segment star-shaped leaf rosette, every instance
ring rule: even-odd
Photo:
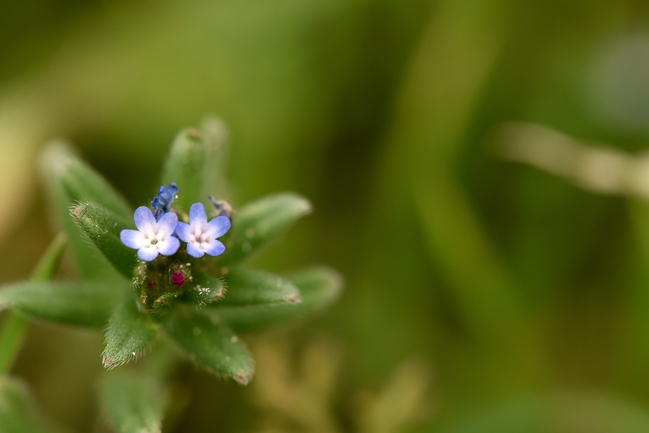
[[[309,202],[298,195],[285,193],[269,196],[235,209],[226,202],[212,196],[223,192],[223,183],[215,180],[221,169],[224,141],[222,128],[212,120],[203,124],[202,130],[186,129],[176,137],[167,160],[159,191],[149,206],[141,206],[134,210],[102,177],[80,159],[68,145],[59,142],[49,145],[43,154],[43,170],[51,201],[67,234],[83,280],[78,282],[30,282],[11,285],[0,290],[0,306],[7,306],[29,316],[54,322],[103,329],[105,333],[104,366],[111,369],[140,357],[160,338],[174,343],[192,362],[219,375],[230,377],[243,384],[249,381],[254,371],[253,359],[237,333],[251,331],[311,313],[334,300],[340,288],[340,278],[329,268],[315,267],[290,275],[280,276],[246,266],[247,260],[299,218],[312,211]]]

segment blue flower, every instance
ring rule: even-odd
[[[158,218],[163,215],[170,211],[169,208],[178,192],[178,187],[174,182],[170,182],[168,189],[163,186],[160,186],[159,195],[154,198],[151,203],[155,210],[155,217]]]
[[[178,216],[173,212],[167,212],[157,220],[150,209],[144,206],[142,206],[135,210],[134,219],[137,230],[126,229],[121,231],[120,236],[121,241],[128,247],[138,250],[138,257],[145,261],[152,261],[160,254],[167,256],[172,255],[177,251],[180,245],[180,241],[173,235],[178,222]]]
[[[187,243],[187,250],[188,254],[196,258],[202,257],[206,253],[209,255],[216,256],[222,254],[225,250],[225,245],[216,239],[223,235],[230,229],[231,225],[229,218],[225,216],[219,216],[208,222],[205,208],[202,203],[194,203],[190,208],[189,216],[190,220],[189,224],[179,222],[176,228],[176,235],[183,241]]]

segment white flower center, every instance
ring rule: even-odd
[[[157,232],[154,228],[153,230],[148,230],[144,235],[144,246],[148,248],[158,248],[160,243],[164,242],[165,238],[163,234]]]
[[[209,235],[207,231],[207,227],[203,226],[197,226],[193,227],[189,234],[189,239],[192,244],[196,247],[204,250],[208,248],[212,240]]]

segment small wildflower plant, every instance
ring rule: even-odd
[[[59,142],[49,145],[43,154],[42,167],[52,207],[65,231],[82,277],[79,282],[53,281],[46,277],[0,288],[0,307],[10,308],[23,315],[47,321],[104,330],[103,365],[109,370],[137,359],[157,345],[150,357],[151,373],[135,374],[127,369],[121,374],[111,372],[102,380],[101,401],[106,417],[117,431],[158,431],[164,405],[163,388],[159,371],[180,353],[205,370],[245,384],[253,377],[255,363],[238,333],[251,331],[311,313],[335,300],[341,286],[336,272],[318,266],[283,277],[247,266],[246,261],[294,222],[311,211],[310,203],[299,195],[284,193],[265,197],[236,209],[212,193],[223,191],[223,185],[213,182],[215,168],[222,164],[223,132],[216,120],[207,120],[200,130],[183,130],[174,141],[164,169],[159,192],[148,206],[131,207],[101,176],[79,158],[69,145]],[[53,267],[63,248],[59,246],[49,253],[47,261]]]

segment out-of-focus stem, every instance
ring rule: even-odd
[[[12,312],[7,317],[0,333],[0,375],[8,374],[11,369],[14,361],[22,345],[29,323],[29,319]],[[33,271],[31,276],[32,280],[39,281],[49,280],[54,274],[58,266],[59,261],[67,241],[67,236],[64,234],[59,234],[52,242]]]

